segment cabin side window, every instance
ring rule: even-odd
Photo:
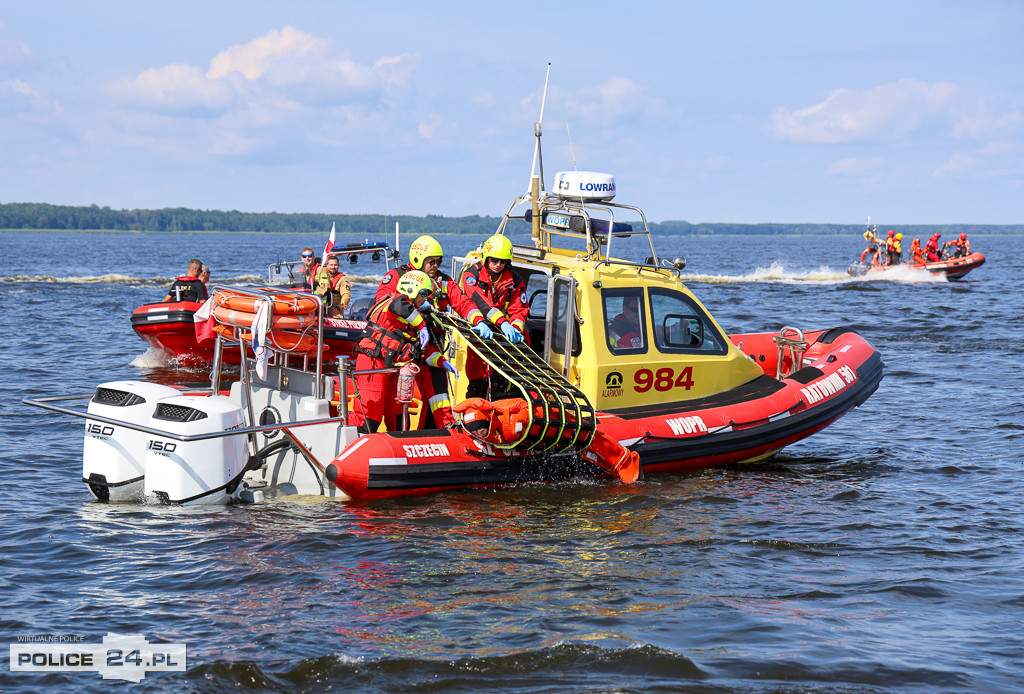
[[[647,335],[645,315],[646,311],[643,299],[643,290],[639,288],[629,288],[625,289],[607,289],[602,291],[602,297],[606,342],[612,354],[641,354],[647,352]]]
[[[531,348],[543,355],[545,326],[548,306],[547,305],[548,275],[534,272],[525,277],[529,311],[526,323],[529,334]]]
[[[575,297],[572,291],[574,284],[569,278],[555,276],[554,280],[554,295],[548,297],[550,304],[549,311],[552,317],[552,342],[551,349],[553,353],[564,354],[566,350],[566,341],[571,339],[571,356],[577,356],[581,353],[579,327],[576,317]],[[567,334],[571,331],[571,337]]]
[[[728,351],[725,337],[715,326],[710,318],[696,302],[680,292],[661,289],[651,289],[651,314],[656,348],[662,353],[697,353],[724,354]]]

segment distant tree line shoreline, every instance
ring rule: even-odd
[[[389,237],[393,232],[395,223],[415,234],[457,234],[490,235],[497,229],[500,219],[496,217],[393,216],[374,214],[260,213],[179,208],[117,210],[96,206],[66,206],[43,203],[0,203],[0,230],[138,231],[143,232],[246,232],[324,234],[335,224],[340,237]],[[691,223],[684,221],[649,223],[652,232],[663,235],[846,235],[863,233],[866,225],[787,223],[738,224],[734,223]],[[920,237],[939,231],[943,236],[964,232],[971,234],[1024,234],[1024,225],[943,224],[939,225],[890,225],[878,227],[883,232],[891,229]]]

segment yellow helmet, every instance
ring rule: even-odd
[[[443,251],[440,243],[428,235],[422,235],[411,244],[409,252],[409,259],[412,266],[418,270],[422,269],[424,260],[429,257],[443,257]]]
[[[902,233],[898,233],[894,236],[897,240],[901,240],[902,238]]]
[[[508,238],[500,234],[496,234],[485,241],[482,247],[482,254],[485,261],[488,258],[511,261],[512,257],[513,244]]]
[[[421,295],[428,297],[432,295],[433,291],[433,282],[427,274],[418,270],[412,270],[402,275],[397,284],[397,290],[412,300]]]

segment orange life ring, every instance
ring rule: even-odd
[[[307,353],[316,351],[317,337],[307,333],[299,333],[280,330],[273,330],[267,333],[267,346],[276,351],[287,352],[300,352]],[[233,341],[241,340],[249,345],[252,341],[252,333],[248,330],[231,327],[227,325],[215,325],[213,330],[226,338]],[[324,344],[324,349],[328,348]]]
[[[860,258],[861,262],[865,262],[865,258],[869,253],[874,255],[873,261],[876,265],[879,253],[878,249],[872,248],[866,248],[862,253]]]
[[[219,323],[238,327],[251,328],[257,314],[234,309],[221,305],[215,305],[212,314]],[[309,314],[275,314],[271,318],[270,325],[272,330],[283,329],[301,330],[317,322],[317,317],[315,313]]]
[[[292,315],[318,313],[318,302],[310,296],[303,296],[297,293],[272,294],[273,308],[273,314]],[[225,290],[219,290],[215,297],[215,304],[232,310],[255,314],[260,305],[265,298],[239,294]]]

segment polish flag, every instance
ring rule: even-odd
[[[193,317],[195,334],[198,343],[202,343],[211,340],[215,338],[215,333],[213,329],[215,325],[215,319],[212,314],[212,308],[214,304],[214,298],[211,296],[195,313]]]
[[[334,247],[336,238],[335,233],[335,223],[332,222],[332,228],[322,256],[323,262],[326,263],[328,255]]]

